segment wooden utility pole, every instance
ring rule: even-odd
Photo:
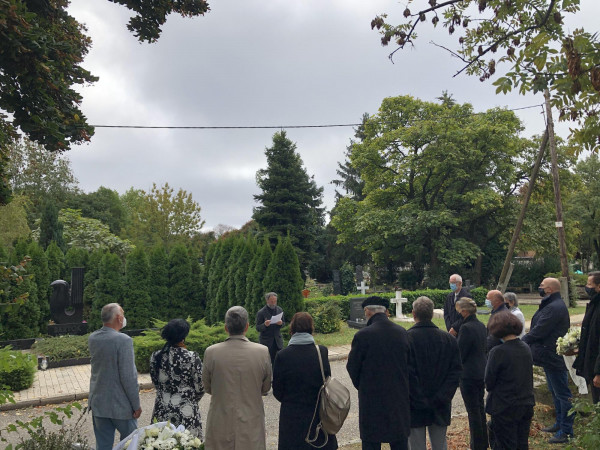
[[[546,88],[544,93],[547,117],[547,127],[549,139],[549,143],[551,158],[551,164],[555,202],[556,212],[556,227],[558,232],[558,236],[562,276],[566,282],[566,289],[561,279],[562,288],[561,291],[564,301],[569,305],[568,289],[569,283],[569,272],[566,245],[566,239],[562,211],[562,204],[560,190],[557,155],[556,146],[549,92]]]
[[[548,128],[546,128],[531,174],[526,194],[525,194],[520,212],[507,253],[497,288],[499,290],[504,293],[508,285],[512,271],[511,269],[509,273],[514,252],[520,233],[530,198],[535,184],[548,142],[549,138]]]

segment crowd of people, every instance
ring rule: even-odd
[[[515,294],[489,290],[485,301],[491,313],[487,328],[477,317],[478,307],[456,273],[449,278],[451,291],[444,304],[445,331],[433,324],[434,302],[426,296],[414,300],[412,313],[415,323],[408,331],[389,319],[389,299],[371,295],[361,303],[368,325],[354,335],[346,367],[359,399],[359,430],[363,449],[380,449],[382,443],[389,443],[391,449],[425,450],[427,433],[433,450],[447,449],[446,432],[451,420],[452,399],[459,387],[468,416],[471,449],[527,449],[534,404],[533,364],[543,367],[556,412],[556,422],[542,430],[551,433],[550,443],[566,443],[573,435],[573,419],[567,369],[563,357],[556,354],[556,340],[569,330],[569,313],[560,293],[560,280],[546,277],[540,284],[541,304],[532,319],[529,332],[524,334],[525,322]],[[249,341],[245,335],[250,325],[247,311],[241,305],[230,308],[224,317],[227,339],[206,349],[203,363],[197,354],[186,349],[185,342],[190,326],[184,319],[172,319],[160,332],[166,344],[151,356],[150,371],[157,392],[151,419],[181,425],[203,440],[207,449],[266,449],[265,418],[262,397],[271,391],[280,404],[278,449],[338,448],[336,437],[321,430],[315,406],[325,377],[332,375],[326,346],[315,346],[313,318],[307,312],[296,313],[290,321],[290,343],[284,349],[281,328],[284,324],[283,310],[277,304],[277,293],[265,294],[266,305],[257,313],[255,325],[260,334],[259,344]],[[103,327],[90,335],[91,371],[89,405],[92,415],[97,450],[111,450],[117,429],[122,439],[135,430],[142,411],[131,337],[118,332],[127,324],[123,309],[114,302],[101,309]],[[594,402],[599,402],[600,382],[600,271],[589,274],[586,290],[590,298],[582,326],[581,340],[573,368],[589,382]],[[204,433],[198,404],[205,392],[211,395]]]

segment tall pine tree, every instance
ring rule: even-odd
[[[189,314],[193,319],[198,320],[204,317],[205,306],[204,302],[206,294],[202,282],[203,269],[199,261],[197,253],[190,248],[188,252],[191,268],[191,304],[189,308],[190,313]]]
[[[96,330],[102,326],[100,314],[103,306],[107,304],[116,302],[121,304],[123,297],[123,271],[122,262],[118,255],[110,253],[105,253],[102,258],[99,268],[99,276],[96,282],[96,288],[89,325],[90,331]],[[125,314],[127,317],[127,310]]]
[[[150,270],[150,277],[149,281],[150,291],[153,312],[153,318],[164,318],[168,317],[169,293],[169,260],[166,251],[162,245],[157,245],[152,249],[149,260]]]
[[[284,238],[279,240],[267,269],[263,283],[263,290],[266,292],[272,291],[278,293],[278,304],[284,311],[284,316],[288,324],[294,314],[304,309],[304,300],[301,292],[304,285],[300,272],[299,262],[289,237]]]
[[[298,153],[296,153],[296,145],[288,139],[285,131],[281,131],[274,134],[272,147],[266,149],[267,169],[260,169],[257,173],[257,183],[263,193],[253,196],[260,205],[254,208],[253,218],[258,224],[263,235],[268,237],[273,245],[277,242],[277,237],[289,235],[292,243],[297,252],[302,269],[306,269],[313,255],[317,230],[324,225],[322,202],[323,188],[317,187],[314,177],[309,176]]]
[[[53,241],[63,250],[65,246],[63,238],[63,225],[58,219],[58,209],[54,203],[49,200],[44,206],[41,217],[40,226],[39,244],[46,250],[49,245]]]
[[[89,321],[91,320],[93,303],[94,301],[96,289],[96,282],[99,277],[100,264],[103,256],[106,251],[102,249],[99,249],[92,252],[89,256],[85,267],[84,278],[84,291],[83,295],[84,307],[84,317]]]
[[[48,265],[50,278],[50,282],[62,279],[63,274],[65,266],[64,261],[64,256],[63,252],[59,247],[55,241],[51,241],[46,250],[46,254],[48,261]]]
[[[46,326],[50,317],[50,308],[49,304],[50,296],[50,280],[47,257],[40,245],[36,242],[31,242],[28,248],[28,253],[31,258],[28,267],[29,271],[33,274],[33,279],[37,288],[37,296],[40,314],[39,319],[39,327],[42,334],[46,333]]]
[[[192,297],[191,286],[192,288],[191,279],[192,273],[191,266],[186,248],[181,244],[176,244],[172,249],[169,255],[169,292],[168,292],[169,306],[168,315],[164,318],[168,320],[176,318],[186,318],[189,313],[189,305]]]
[[[131,322],[129,327],[133,329],[140,329],[150,327],[153,313],[151,298],[149,292],[149,268],[148,259],[145,252],[141,247],[137,247],[128,256],[126,261],[125,284],[123,307],[127,312],[129,318],[127,323]]]
[[[272,254],[271,245],[266,237],[262,245],[257,251],[256,261],[254,264],[253,272],[248,276],[252,278],[248,280],[249,290],[247,298],[246,307],[251,317],[254,317],[258,311],[265,303],[264,294],[268,292],[263,289],[263,281],[272,258]]]

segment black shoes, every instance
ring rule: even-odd
[[[545,432],[549,432],[554,433],[558,432],[560,428],[559,427],[558,425],[554,424],[554,425],[542,428],[541,431]]]
[[[573,437],[569,435],[564,433],[559,432],[550,438],[548,442],[551,444],[563,444],[568,442],[568,441]]]

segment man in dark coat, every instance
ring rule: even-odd
[[[256,329],[259,333],[259,343],[268,347],[272,365],[274,362],[277,352],[283,348],[283,339],[281,333],[281,327],[284,325],[283,314],[277,322],[273,323],[271,320],[272,317],[283,313],[282,307],[277,306],[277,295],[274,291],[265,294],[266,305],[258,311],[256,318]]]
[[[592,394],[593,402],[597,404],[600,400],[600,290],[600,272],[591,272],[588,277],[587,284],[585,289],[590,298],[590,302],[588,303],[582,325],[578,354],[572,366],[576,369],[578,375],[582,376],[588,382]]]
[[[456,311],[455,306],[456,303],[460,298],[465,297],[472,298],[472,297],[469,291],[462,287],[462,277],[457,274],[452,274],[449,279],[450,288],[452,292],[446,298],[444,306],[444,320],[449,333],[456,337],[458,334],[459,329],[462,322],[462,316]]]
[[[510,312],[510,310],[506,304],[504,297],[501,291],[497,290],[490,290],[486,295],[486,299],[485,301],[486,305],[491,311],[490,315],[492,315],[504,312]],[[487,353],[494,347],[501,344],[502,342],[491,334],[488,334],[487,339]]]
[[[548,388],[552,395],[556,412],[556,421],[554,425],[541,429],[543,431],[556,433],[550,438],[549,443],[565,443],[573,434],[573,427],[574,415],[569,415],[572,395],[568,385],[568,372],[564,362],[564,358],[556,353],[556,340],[567,333],[570,325],[570,319],[568,310],[560,294],[560,281],[555,278],[545,278],[539,286],[539,293],[543,298],[538,310],[532,318],[530,331],[521,339],[530,346],[534,364],[543,367],[546,377]]]
[[[446,430],[451,421],[451,403],[459,383],[462,368],[457,340],[448,333],[441,330],[432,322],[434,305],[433,301],[427,297],[423,296],[416,299],[412,306],[415,324],[408,332],[412,359],[410,383],[410,398],[411,430],[409,440],[411,450],[426,449],[426,431],[429,431],[432,450],[442,450],[447,448],[446,437]]]
[[[388,319],[386,313],[389,306],[389,300],[374,296],[366,299],[362,304],[367,321],[367,326],[355,334],[347,364],[347,369],[354,386],[358,389],[359,403],[359,426],[363,450],[381,449],[381,442],[389,442],[391,450],[403,450],[408,448],[408,437],[410,432],[409,385],[408,367],[410,360],[410,348],[406,330]]]

